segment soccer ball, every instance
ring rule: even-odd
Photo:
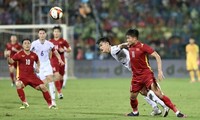
[[[59,7],[52,7],[49,12],[50,16],[54,19],[57,20],[61,18],[62,18],[63,14],[62,9]]]

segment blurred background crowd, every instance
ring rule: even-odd
[[[68,25],[69,26],[74,26],[74,58],[78,60],[109,59],[110,57],[103,54],[98,53],[98,52],[95,42],[100,36],[110,36],[113,45],[125,42],[125,32],[130,28],[135,28],[139,29],[140,33],[140,40],[150,45],[160,54],[163,59],[185,59],[185,45],[187,44],[190,37],[193,37],[198,45],[200,44],[200,0],[66,0],[68,4],[62,4],[62,9],[66,14],[65,19],[60,22]],[[0,25],[17,24],[33,24],[32,13],[32,2],[29,0],[0,0]],[[48,14],[49,6],[44,6],[43,9],[44,14]],[[52,6],[54,6],[54,0],[50,0]],[[44,4],[48,0],[43,0]],[[35,23],[39,22],[36,19]]]

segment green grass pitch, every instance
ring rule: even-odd
[[[10,80],[0,80],[0,120],[134,120],[162,120],[160,119],[168,120],[177,119],[174,113],[170,110],[169,114],[165,119],[161,116],[150,116],[152,109],[145,101],[141,95],[138,96],[139,102],[139,108],[140,116],[135,118],[129,117],[124,116],[124,114],[130,112],[131,108],[129,104],[129,94],[130,78],[125,78],[107,79],[101,78],[103,79],[87,79],[67,80],[67,87],[63,90],[64,96],[64,100],[57,100],[57,104],[59,109],[55,110],[49,109],[40,92],[35,90],[30,87],[25,87],[25,93],[30,106],[28,109],[20,110],[19,108],[21,104],[16,92],[15,87],[10,87]],[[200,119],[200,101],[200,83],[189,83],[189,79],[179,79],[172,78],[170,79],[165,79],[163,82],[159,82],[161,86],[164,93],[169,96],[179,109],[188,116],[187,120],[196,120]],[[163,109],[160,107],[161,111]]]

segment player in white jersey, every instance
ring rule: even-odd
[[[49,83],[49,89],[51,96],[52,100],[52,104],[56,106],[55,99],[55,86],[53,81],[58,80],[58,78],[53,78],[53,70],[50,61],[50,56],[51,52],[54,52],[57,58],[58,58],[58,62],[62,65],[64,65],[64,63],[61,58],[59,54],[55,48],[54,50],[54,45],[46,39],[46,30],[42,28],[38,30],[38,36],[40,38],[32,42],[31,47],[31,51],[35,52],[38,56],[40,61],[40,70],[38,76],[41,77],[39,78],[45,82],[43,83]]]
[[[131,67],[130,60],[129,51],[122,46],[128,46],[124,44],[123,44],[112,46],[109,40],[109,38],[105,37],[98,39],[97,43],[99,46],[100,50],[104,53],[110,53],[115,60],[119,62],[130,71],[131,71]],[[152,106],[153,110],[151,114],[152,116],[159,115],[162,113],[160,109],[158,108],[157,103],[161,105],[164,109],[163,116],[167,114],[168,114],[169,108],[165,105],[163,101],[158,98],[152,90],[148,90],[148,92],[145,87],[140,93],[144,96],[145,96],[144,98],[147,102],[148,103]]]

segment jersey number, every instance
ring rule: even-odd
[[[44,56],[44,52],[42,50],[41,52],[41,56]]]
[[[26,59],[26,65],[30,65],[30,59]]]

